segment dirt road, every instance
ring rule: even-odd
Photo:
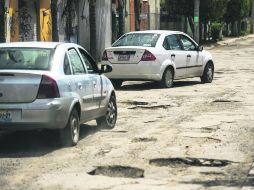
[[[246,39],[236,41],[224,46],[215,47],[211,52],[214,58],[216,71],[213,84],[201,84],[198,78],[176,81],[173,89],[161,89],[152,83],[137,83],[133,82],[125,83],[122,89],[117,91],[119,113],[117,125],[114,130],[98,129],[94,122],[82,127],[80,143],[74,148],[62,148],[57,145],[54,134],[47,132],[26,132],[4,133],[0,134],[0,189],[78,189],[101,190],[160,190],[177,189],[181,190],[222,189],[254,189],[254,54],[254,37]]]

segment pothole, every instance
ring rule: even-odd
[[[214,103],[238,103],[242,101],[233,100],[221,99],[217,99],[212,102]]]
[[[153,142],[157,141],[157,139],[153,137],[148,138],[146,137],[138,137],[133,139],[132,138],[132,142],[136,143],[139,142]]]
[[[142,105],[138,105],[136,106],[130,107],[127,109],[161,109],[159,108],[164,109],[168,109],[166,108],[173,106],[171,105],[148,105],[140,106]]]
[[[144,170],[139,168],[124,166],[115,165],[113,166],[99,166],[90,172],[87,173],[90,175],[99,175],[111,177],[115,177],[130,178],[143,178],[144,176]]]
[[[148,105],[149,103],[148,102],[138,101],[128,101],[124,102],[119,102],[121,103],[131,105]],[[155,101],[154,103],[156,103]]]
[[[153,159],[149,161],[149,164],[162,167],[164,166],[175,167],[193,166],[202,167],[222,167],[232,163],[231,161],[225,160],[210,159],[204,158],[192,158],[188,157],[186,158],[163,158]]]

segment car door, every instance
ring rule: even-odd
[[[103,83],[101,75],[99,75],[98,68],[95,62],[92,58],[86,51],[81,48],[79,48],[79,51],[83,59],[85,65],[88,72],[89,78],[91,78],[93,86],[93,102],[94,102],[93,106],[95,110],[99,111],[103,98],[106,98],[106,96],[103,96],[103,89],[104,91]]]
[[[80,98],[81,108],[81,121],[85,121],[91,118],[93,113],[94,106],[93,97],[93,82],[92,80],[87,73],[87,72],[83,64],[82,60],[77,51],[75,48],[72,48],[68,50],[67,54],[70,65],[72,72],[72,79],[74,87],[72,88],[75,90],[74,94],[78,94],[79,98]]]
[[[177,36],[178,35],[172,34],[174,35],[170,35],[166,36],[164,41],[163,46],[167,51],[167,55],[166,56],[170,58],[173,63],[174,63],[176,68],[175,79],[182,78],[184,78],[186,75],[186,65],[185,52],[183,52],[183,49],[181,44]]]
[[[179,37],[183,47],[184,54],[186,61],[186,68],[187,68],[186,72],[186,76],[189,77],[196,76],[200,76],[200,75],[202,68],[202,52],[198,51],[198,46],[188,37],[184,35],[180,34]]]

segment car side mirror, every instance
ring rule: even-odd
[[[111,65],[101,65],[100,74],[112,72],[113,69]]]
[[[203,50],[203,46],[198,46],[197,50],[198,49],[199,52],[200,50],[202,53]]]

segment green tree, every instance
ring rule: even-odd
[[[4,0],[0,0],[0,43],[3,42],[5,42],[5,2]]]
[[[210,23],[217,22],[223,22],[223,17],[226,11],[226,7],[228,0],[202,0],[200,3],[200,22],[203,24],[204,28],[204,40],[206,41],[209,32],[208,30],[208,26],[207,28],[209,21]]]
[[[250,9],[250,0],[229,0],[229,2],[227,4],[227,10],[225,16],[224,14],[224,19],[227,24],[229,24],[229,23],[233,26],[232,33],[233,36],[239,36],[241,33],[241,20],[249,15]]]
[[[165,0],[163,4],[161,5],[163,9],[167,11],[168,13],[168,15],[173,16],[181,15],[185,16],[188,20],[190,24],[192,32],[194,33],[194,24],[193,20],[194,6],[194,0]]]

